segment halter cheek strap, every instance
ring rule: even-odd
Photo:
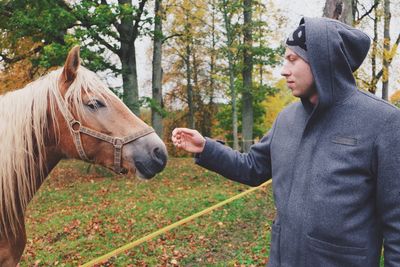
[[[75,119],[68,108],[66,103],[60,94],[58,90],[56,90],[55,95],[61,112],[64,118],[67,122],[69,129],[73,137],[74,143],[77,151],[81,159],[87,161],[92,162],[87,156],[84,149],[81,139],[81,134],[85,134],[93,137],[97,139],[102,140],[111,144],[114,146],[114,171],[117,173],[121,173],[123,169],[121,161],[122,155],[122,147],[126,144],[134,141],[142,137],[155,132],[153,128],[148,126],[130,135],[121,138],[108,135],[102,133],[84,126],[82,126],[81,122]]]

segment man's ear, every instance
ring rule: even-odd
[[[78,46],[74,46],[70,51],[66,60],[62,74],[61,78],[63,79],[62,82],[66,82],[71,83],[75,80],[79,66],[80,66],[80,47]]]

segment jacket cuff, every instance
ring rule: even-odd
[[[207,137],[205,137],[206,140],[204,148],[202,152],[200,153],[196,153],[194,159],[195,159],[195,163],[199,165],[204,167],[208,165],[208,161],[210,161],[210,157],[213,153],[214,149],[215,151],[216,146],[224,146],[224,142],[218,140],[214,140]]]

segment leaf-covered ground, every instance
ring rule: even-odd
[[[63,161],[54,169],[29,206],[26,217],[28,241],[20,266],[78,266],[157,230],[246,190],[248,187],[230,181],[194,165],[192,159],[184,158],[172,158],[163,172],[148,182],[130,177],[116,176],[102,168],[77,161]],[[217,210],[155,238],[109,260],[100,266],[265,266],[268,259],[270,224],[275,213],[272,198],[271,189],[267,187],[256,191]]]

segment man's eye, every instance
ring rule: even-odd
[[[105,104],[98,100],[94,99],[92,100],[91,100],[86,104],[91,110],[95,110],[100,108],[105,107]]]

